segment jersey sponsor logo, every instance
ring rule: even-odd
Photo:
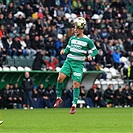
[[[71,45],[72,48],[81,49],[82,47],[78,45],[74,44]]]
[[[74,39],[70,42],[73,44],[79,45],[84,47],[87,46],[87,42],[82,41]]]
[[[81,76],[81,73],[73,72],[73,75],[76,76]]]

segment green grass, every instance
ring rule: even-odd
[[[70,109],[64,109],[58,108],[60,109],[44,109],[24,110],[16,110],[18,109],[10,110],[0,110],[0,120],[3,120],[4,122],[0,127],[0,133],[133,133],[133,108],[95,108],[87,109],[83,108],[83,109],[78,108],[76,114],[72,115],[68,114]]]

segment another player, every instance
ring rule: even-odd
[[[4,121],[0,121],[0,126],[3,122]]]
[[[74,29],[75,36],[72,36],[69,41],[66,47],[66,48],[61,50],[60,54],[67,54],[67,57],[59,73],[57,81],[56,91],[57,97],[56,101],[54,105],[54,108],[57,108],[62,102],[61,96],[62,92],[62,90],[64,82],[63,83],[64,79],[68,76],[69,78],[71,75],[73,82],[73,89],[74,87],[73,95],[73,99],[72,106],[70,112],[70,114],[74,114],[76,111],[76,107],[80,91],[80,85],[82,78],[83,69],[84,65],[84,61],[86,57],[87,53],[88,50],[92,50],[92,52],[88,57],[87,55],[88,60],[92,60],[92,56],[93,58],[98,52],[92,40],[87,37],[83,32],[84,32],[84,28],[86,24],[86,20],[82,17],[77,17],[74,23],[75,28]]]

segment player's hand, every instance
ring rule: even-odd
[[[92,58],[89,54],[89,56],[87,56],[87,58],[90,62],[92,59]]]
[[[61,55],[64,54],[64,50],[63,48],[60,52]]]

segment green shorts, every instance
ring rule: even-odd
[[[76,61],[72,61],[66,60],[63,65],[60,71],[62,73],[68,76],[69,78],[71,76],[73,81],[81,82],[82,79],[83,69],[84,66],[82,62],[81,63]]]

